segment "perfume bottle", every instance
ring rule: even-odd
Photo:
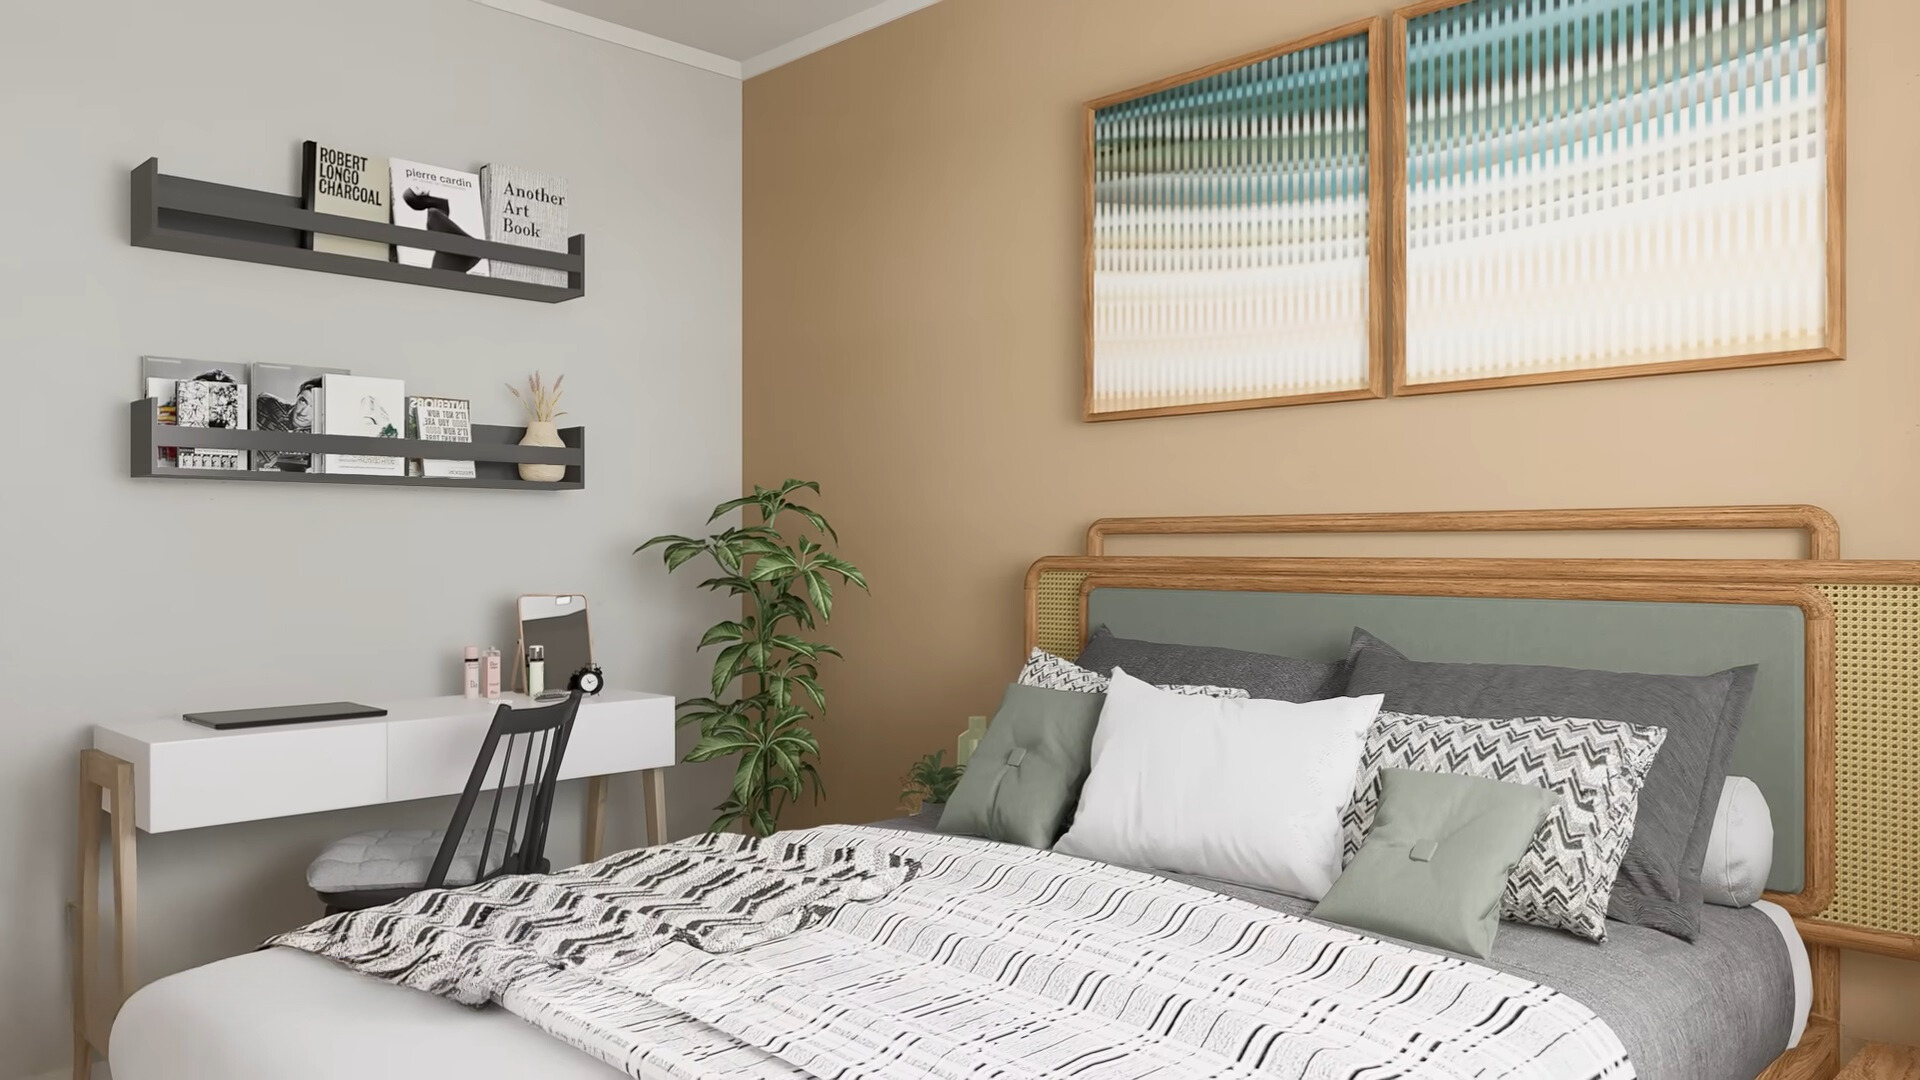
[[[483,653],[482,672],[483,683],[482,694],[488,700],[498,700],[501,695],[501,653],[497,647],[490,647]]]
[[[469,645],[464,649],[463,674],[464,696],[468,699],[480,699],[481,693],[480,653],[477,646]]]
[[[969,716],[967,729],[958,737],[955,764],[965,766],[977,748],[987,728],[987,718],[983,716]]]
[[[531,644],[526,647],[527,679],[527,692],[529,696],[537,698],[545,692],[545,661],[543,645]]]

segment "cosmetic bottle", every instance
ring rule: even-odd
[[[527,674],[527,695],[537,698],[545,692],[544,676],[545,672],[544,645],[527,645],[526,650]]]
[[[502,694],[501,678],[501,654],[498,648],[488,647],[483,656],[483,695],[488,700],[498,700]]]
[[[479,699],[481,695],[480,672],[480,653],[478,647],[470,645],[464,649],[463,675],[464,696],[468,699]]]

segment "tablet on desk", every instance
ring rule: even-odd
[[[385,716],[388,710],[352,702],[329,702],[311,704],[184,714],[185,720],[218,730],[234,729]]]

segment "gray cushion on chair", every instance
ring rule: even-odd
[[[307,879],[309,887],[324,895],[370,890],[419,887],[425,883],[446,831],[429,829],[378,829],[349,836],[331,844],[308,866]],[[448,871],[446,886],[457,887],[474,883],[485,831],[471,828],[458,848]],[[498,868],[506,855],[507,833],[496,829],[487,858],[491,868]]]

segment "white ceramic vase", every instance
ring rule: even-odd
[[[524,446],[561,447],[565,445],[552,421],[532,421],[528,425],[524,435],[519,444]],[[566,466],[554,464],[534,464],[522,463],[517,466],[520,478],[524,481],[539,482],[556,482],[564,480]]]

